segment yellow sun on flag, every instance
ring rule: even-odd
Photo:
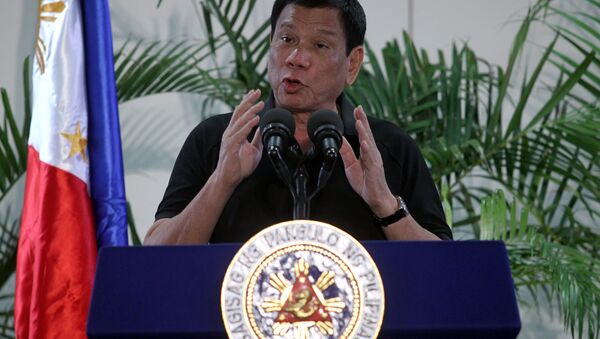
[[[65,132],[59,133],[64,137],[71,143],[71,148],[68,157],[69,158],[79,153],[82,157],[84,161],[87,161],[86,154],[85,154],[87,143],[87,139],[85,139],[81,133],[79,121],[76,126],[75,134],[63,133]]]
[[[43,74],[45,71],[45,62],[44,55],[46,51],[46,46],[43,40],[40,36],[40,26],[42,21],[47,22],[52,22],[56,21],[57,17],[65,10],[66,6],[64,1],[55,1],[44,3],[40,0],[38,0],[38,15],[37,38],[35,56],[41,72]]]

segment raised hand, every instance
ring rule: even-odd
[[[352,187],[363,199],[377,216],[384,217],[394,213],[397,208],[397,202],[390,190],[386,182],[382,158],[380,153],[376,146],[366,115],[361,105],[354,110],[354,114],[356,121],[356,129],[358,133],[360,145],[360,158],[356,157],[348,141],[344,138],[340,152],[344,165],[346,175],[349,182]]]
[[[222,137],[218,163],[215,173],[218,177],[219,181],[230,188],[235,188],[241,181],[252,173],[256,168],[260,160],[262,153],[262,146],[259,128],[257,129],[251,142],[248,142],[247,137],[250,132],[259,122],[258,112],[264,108],[264,101],[255,102],[260,98],[261,93],[260,90],[252,90],[244,96],[239,105],[234,110],[231,120]]]

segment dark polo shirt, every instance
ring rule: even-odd
[[[369,122],[378,148],[382,156],[387,182],[393,194],[403,197],[413,218],[422,226],[443,239],[452,239],[452,233],[446,223],[439,196],[428,168],[415,142],[400,128],[389,122],[369,117]],[[244,242],[267,226],[292,219],[293,199],[288,189],[277,176],[268,157],[264,152],[255,171],[240,183],[226,205],[215,227],[210,242]],[[217,166],[221,137],[231,118],[231,113],[214,116],[203,121],[190,133],[177,158],[166,191],[155,215],[156,220],[173,217],[180,213],[198,193]],[[385,239],[382,229],[376,226],[370,208],[352,188],[346,178],[342,162],[340,157],[327,184],[312,200],[310,206],[310,219],[333,224],[360,240],[380,240]],[[305,166],[309,175],[309,193],[314,191],[322,159],[312,151],[302,156],[297,143],[292,143],[286,153],[286,160],[292,174],[298,166]],[[353,115],[354,106],[341,94],[338,102],[344,127],[343,133],[357,155],[359,154],[359,142]],[[272,108],[274,100],[271,95],[260,115]],[[254,136],[254,130],[248,138]]]

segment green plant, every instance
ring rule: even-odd
[[[498,187],[511,196],[518,205],[529,212],[531,218],[524,220],[527,229],[539,235],[533,238],[517,238],[505,228],[498,233],[506,240],[516,285],[521,293],[529,290],[533,296],[549,288],[547,299],[557,299],[566,325],[573,336],[581,337],[587,332],[591,338],[600,336],[598,317],[600,308],[597,262],[600,252],[600,237],[598,230],[600,195],[599,159],[600,149],[600,113],[597,45],[600,39],[600,21],[585,14],[572,14],[552,6],[549,1],[541,1],[530,9],[515,38],[506,68],[489,65],[466,46],[452,48],[450,62],[440,50],[437,63],[424,51],[418,51],[409,37],[404,33],[404,49],[394,40],[383,48],[381,63],[367,44],[368,63],[356,83],[348,92],[353,100],[383,118],[397,122],[416,138],[431,168],[434,179],[442,190],[445,204],[451,208],[455,233],[467,227],[474,238],[489,238],[489,227],[484,227],[486,197]],[[557,36],[545,47],[531,73],[518,71],[517,63],[523,51],[529,31],[536,22],[552,27]],[[568,23],[590,34],[587,38],[571,29],[549,23],[549,13],[568,19]],[[557,72],[549,84],[542,74],[549,71]],[[600,2],[590,1],[591,7],[600,13]],[[533,101],[541,98],[541,104],[536,108]],[[530,245],[523,247],[520,240],[526,240]],[[521,82],[520,86],[512,87],[516,80]]]
[[[568,245],[558,243],[548,234],[531,225],[528,220],[529,212],[526,208],[519,210],[517,199],[507,204],[503,191],[501,190],[482,198],[480,222],[481,231],[479,240],[503,240],[506,245],[516,288],[521,290],[526,289],[535,297],[542,285],[546,299],[559,301],[563,314],[563,320],[568,326],[573,337],[581,337],[587,329],[590,338],[597,337],[600,330],[600,274],[600,258],[591,256]]]
[[[176,43],[169,42],[144,44],[140,42],[133,43],[127,42],[115,54],[115,71],[119,102],[123,102],[148,95],[173,92],[202,94],[206,97],[204,109],[216,101],[222,102],[233,108],[240,101],[244,93],[250,88],[261,88],[265,94],[269,88],[266,78],[264,59],[268,51],[269,23],[265,22],[249,36],[243,32],[255,7],[256,0],[244,1],[203,0],[198,4],[207,40],[196,44],[184,41]],[[224,51],[233,55],[230,60],[224,62],[217,57]]]
[[[25,106],[22,126],[19,130],[6,90],[1,87],[2,104],[4,112],[2,126],[0,126],[0,204],[7,197],[9,193],[25,173],[27,161],[27,150],[29,130],[31,117],[30,90],[29,58],[25,58],[23,69],[24,95]],[[5,208],[0,209],[0,288],[6,290],[6,286],[16,267],[16,256],[18,241],[18,225],[20,218],[11,213],[10,204]],[[0,313],[0,336],[6,338],[14,338],[13,319],[14,293],[0,294],[0,302],[2,306]]]

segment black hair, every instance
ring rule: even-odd
[[[296,5],[308,8],[335,8],[339,10],[346,38],[346,51],[348,55],[353,48],[363,44],[366,30],[366,17],[363,9],[358,0],[276,0],[273,6],[271,14],[271,39],[273,36],[278,19],[283,9],[288,5]]]

